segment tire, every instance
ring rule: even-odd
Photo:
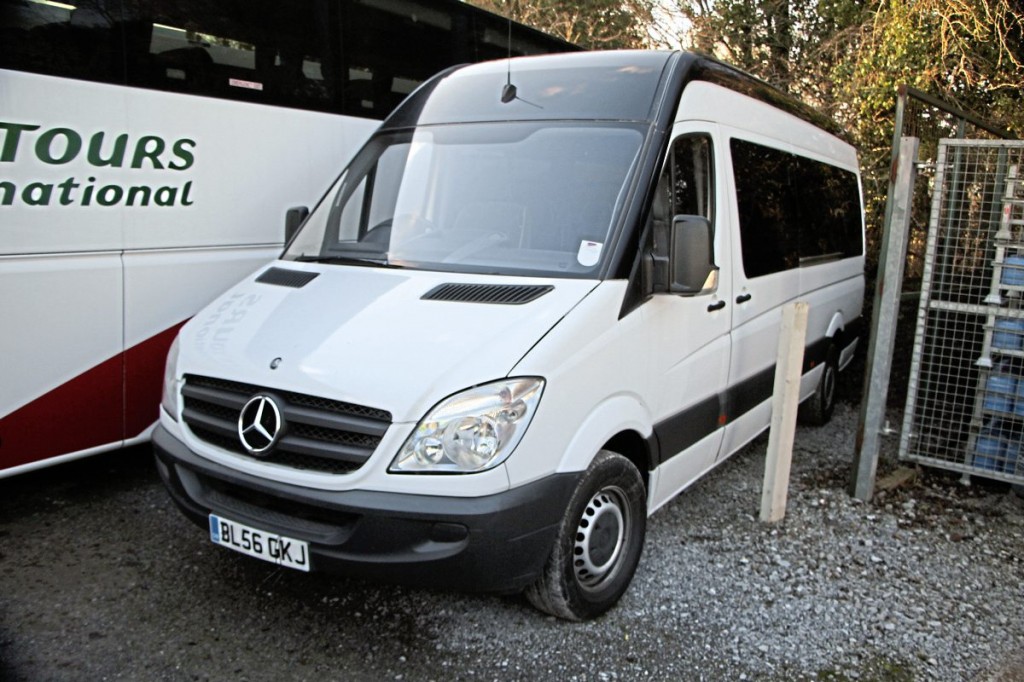
[[[614,606],[630,584],[640,558],[646,530],[646,491],[640,473],[627,458],[602,449],[584,474],[572,495],[553,547],[540,577],[526,591],[527,601],[540,610],[563,619],[578,621],[594,618]]]
[[[812,395],[800,405],[799,413],[800,421],[808,425],[821,426],[827,424],[830,420],[834,411],[836,401],[838,376],[838,351],[834,343],[831,343],[827,351],[823,371],[817,387]]]

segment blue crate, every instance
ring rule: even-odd
[[[1004,259],[1001,274],[1001,284],[1008,286],[1024,286],[1024,256],[1011,256]]]
[[[1024,349],[1024,319],[997,318],[994,324],[994,329],[992,339],[992,347],[999,349],[1012,350],[1020,350]]]

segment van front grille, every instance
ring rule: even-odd
[[[186,375],[182,391],[184,402],[183,421],[197,438],[238,456],[297,469],[333,474],[352,473],[372,455],[391,422],[391,415],[388,411],[303,394],[196,375]],[[248,401],[255,395],[266,395],[272,397],[280,410],[284,424],[281,437],[266,455],[252,456],[242,444],[238,432],[239,415]]]

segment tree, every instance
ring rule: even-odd
[[[649,44],[647,28],[653,24],[653,8],[657,0],[470,0],[472,4],[528,25],[589,49],[643,48]]]
[[[836,120],[849,131],[860,152],[866,195],[869,242],[877,242],[887,189],[897,87],[905,83],[980,115],[1020,136],[1024,136],[1024,24],[1020,7],[1011,0],[749,0],[679,0],[681,8],[692,23],[689,39],[695,48],[710,52],[794,94]],[[930,119],[932,138],[953,133],[938,118]]]
[[[1022,46],[1024,26],[1020,12],[1007,0],[884,0],[875,2],[862,21],[831,40],[843,57],[833,62],[820,76],[831,83],[835,104],[832,113],[853,135],[862,155],[870,237],[879,235],[888,182],[896,87],[905,83],[946,100],[1018,135],[1024,134],[1024,52]],[[954,135],[954,131],[941,116],[919,121],[918,135],[931,150],[938,138]]]
[[[835,38],[863,21],[867,14],[862,4],[855,0],[681,0],[680,9],[690,23],[689,42],[694,49],[710,53],[814,104],[827,109],[830,102],[827,79],[822,79],[818,72],[823,64],[834,63],[836,55],[827,53],[839,46]]]

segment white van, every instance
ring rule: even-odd
[[[856,152],[812,113],[756,79],[707,58],[685,53],[605,52],[516,59],[451,69],[423,85],[393,113],[347,167],[275,262],[233,288],[184,326],[168,358],[161,420],[154,437],[158,468],[176,503],[220,545],[299,570],[331,570],[434,587],[525,593],[538,608],[569,620],[593,617],[616,604],[636,571],[648,515],[768,427],[781,306],[798,298],[811,304],[801,407],[809,420],[824,423],[832,413],[837,370],[851,360],[862,310],[864,251],[862,207]]]

